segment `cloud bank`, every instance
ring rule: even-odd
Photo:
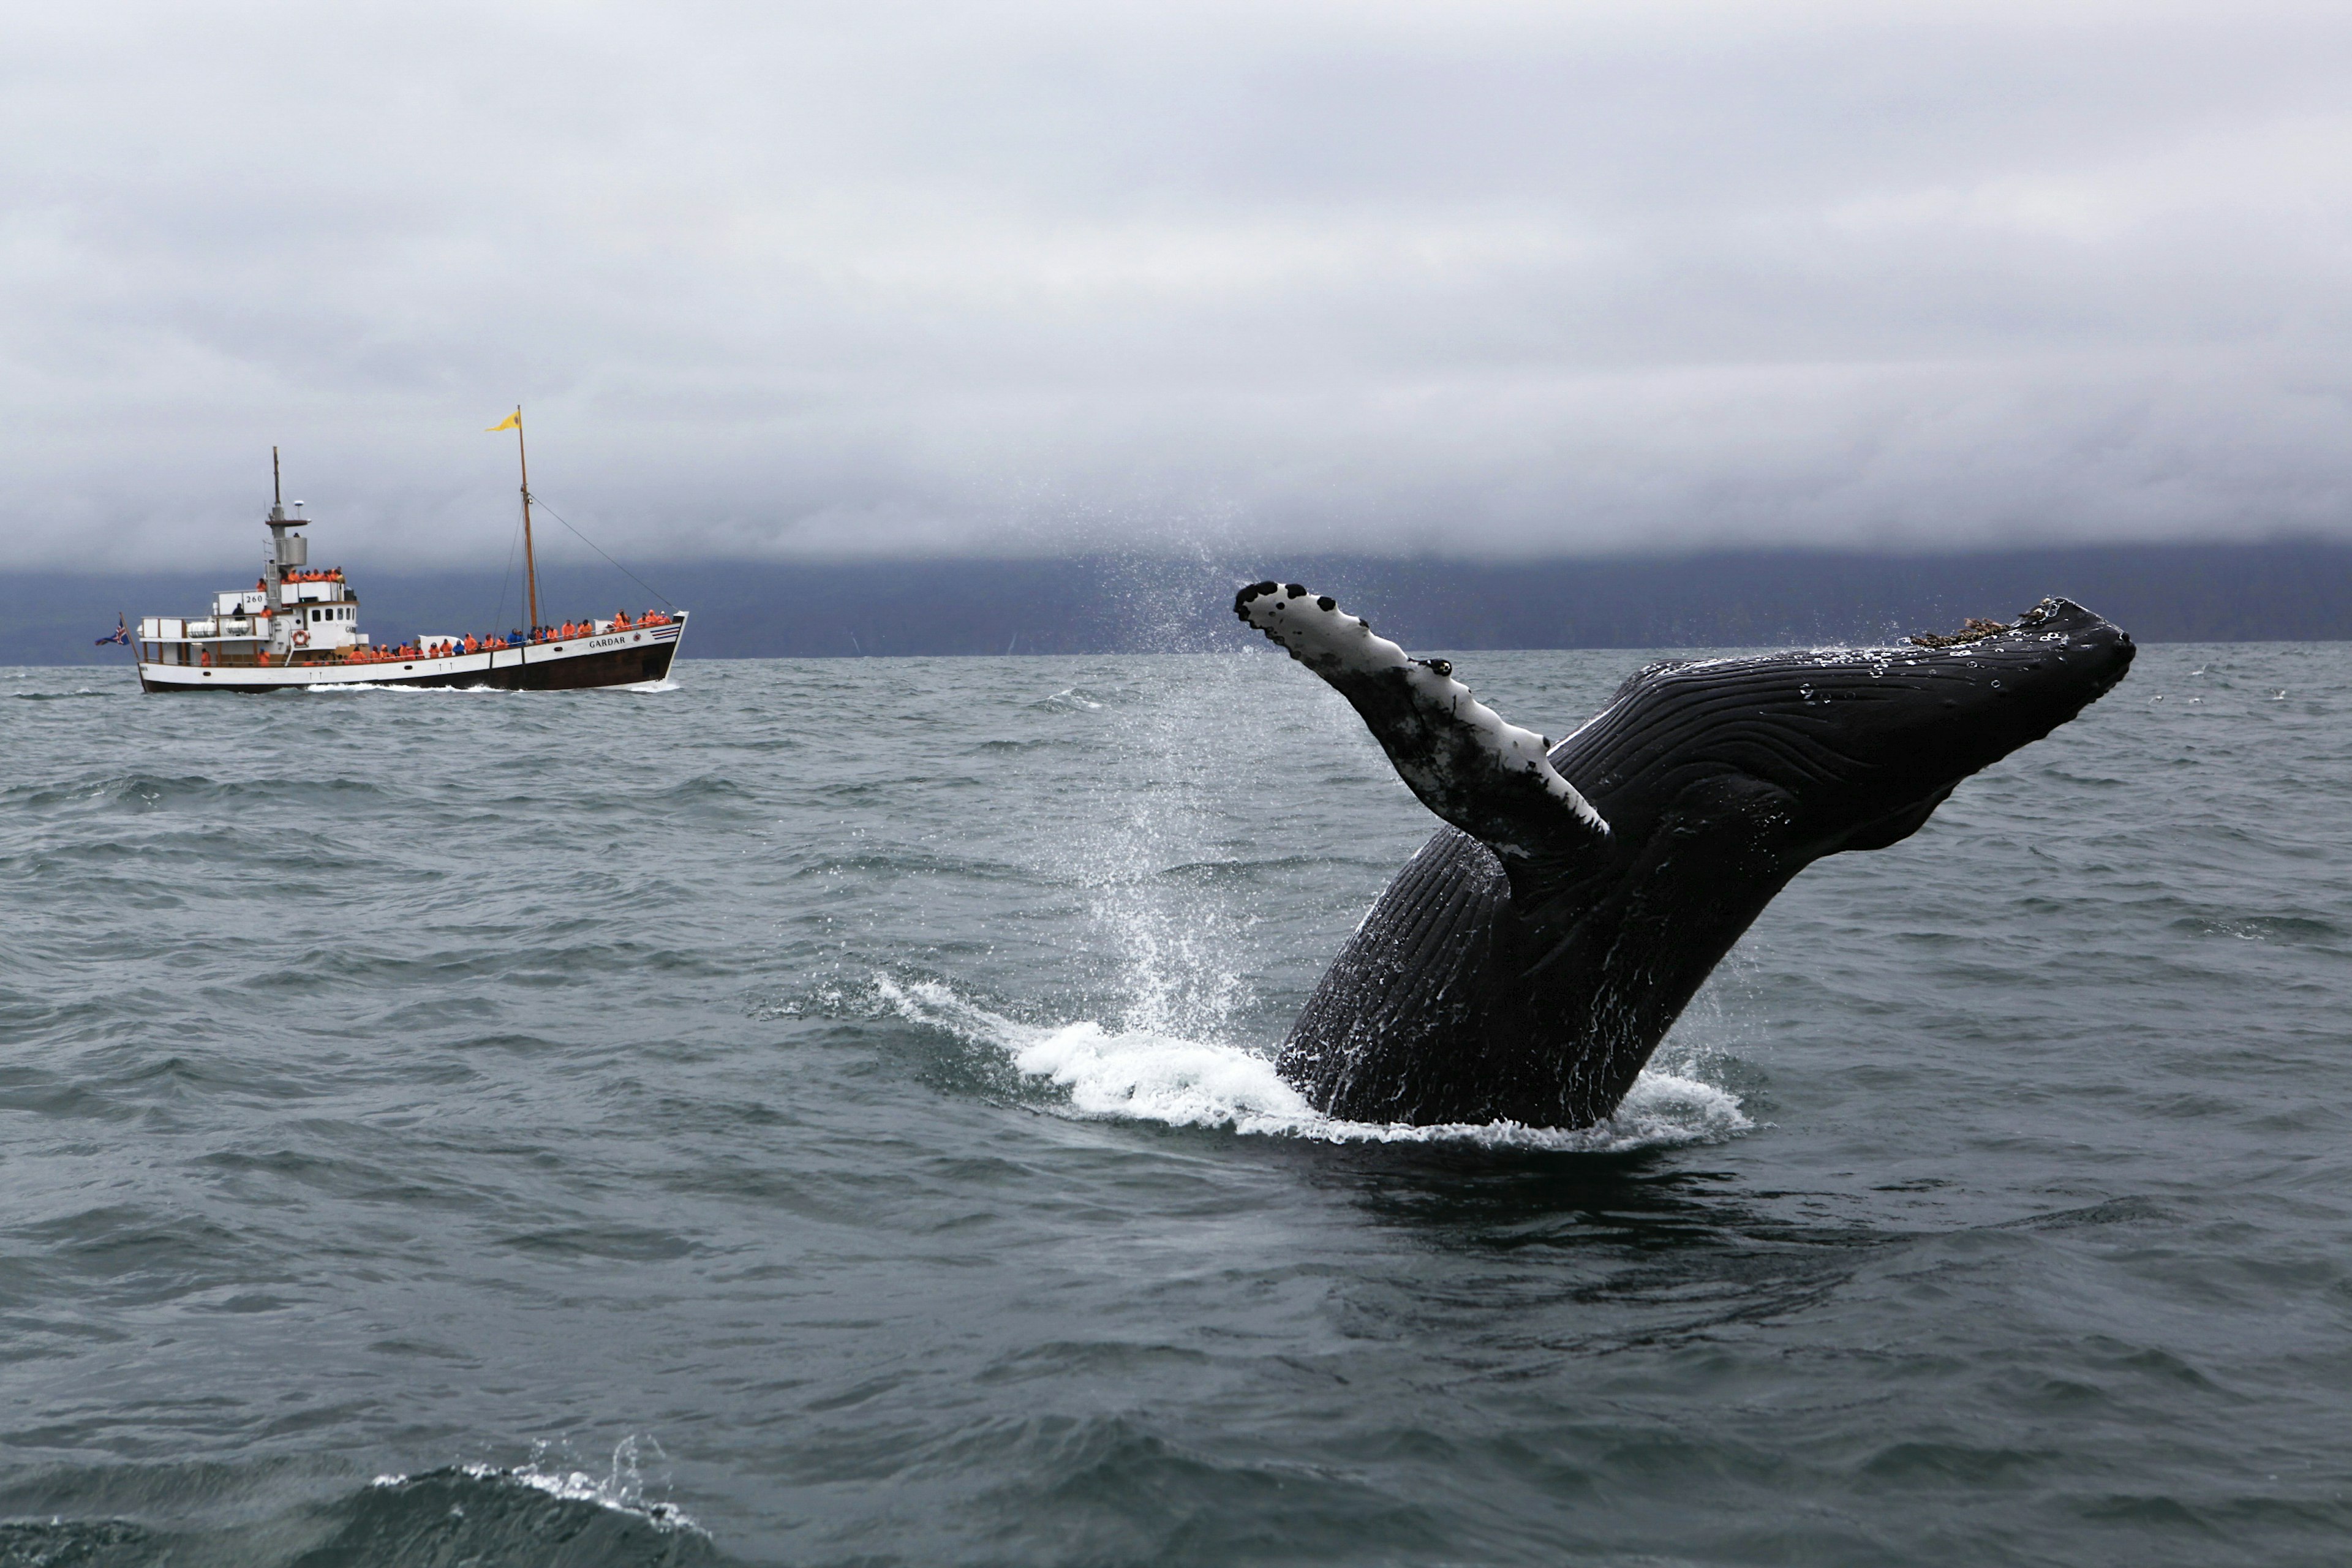
[[[246,553],[275,441],[338,559],[496,562],[512,533],[511,440],[481,429],[526,404],[537,490],[611,548],[642,556],[848,556],[1242,545],[1504,555],[1773,542],[1898,546],[2351,532],[2352,15],[2336,6],[1543,4],[352,5],[222,4],[25,12],[0,62],[1,564],[178,563]]]

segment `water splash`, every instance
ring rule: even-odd
[[[885,973],[874,982],[878,1002],[910,1022],[941,1029],[970,1044],[1003,1053],[1016,1071],[1059,1094],[1059,1109],[1083,1118],[1148,1121],[1176,1126],[1223,1127],[1244,1135],[1282,1136],[1336,1142],[1450,1142],[1580,1152],[1610,1152],[1723,1141],[1752,1128],[1738,1096],[1689,1075],[1695,1064],[1654,1065],[1643,1071],[1614,1116],[1592,1127],[1572,1130],[1530,1128],[1516,1122],[1423,1125],[1352,1121],[1324,1116],[1278,1074],[1267,1056],[1238,1046],[1175,1036],[1148,1028],[1107,1028],[1094,1020],[1053,1026],[1028,1025],[993,1013],[937,982],[901,983]]]
[[[1185,658],[1180,677],[1153,683],[1150,702],[1120,714],[1102,735],[1118,755],[1071,847],[1093,924],[1118,967],[1121,1028],[1178,1037],[1219,1035],[1257,1000],[1247,977],[1229,961],[1237,942],[1257,921],[1254,913],[1171,871],[1227,858],[1230,822],[1214,788],[1235,729],[1270,721],[1243,685],[1248,668],[1234,658]]]

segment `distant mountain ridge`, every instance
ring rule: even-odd
[[[1724,647],[1885,641],[1919,630],[1947,631],[1971,615],[2004,619],[2051,593],[2077,598],[2148,642],[2352,639],[2352,544],[2276,541],[2266,543],[2106,545],[1925,555],[1797,551],[1499,562],[1266,553],[1248,560],[1097,557],[845,563],[687,563],[635,568],[694,614],[685,652],[689,658],[1210,650],[1236,645],[1229,605],[1235,585],[1262,578],[1300,582],[1338,596],[1383,634],[1416,648]],[[191,613],[239,575],[228,569],[199,574],[0,574],[9,614],[0,619],[0,664],[120,663],[124,650],[92,647],[118,615]],[[420,573],[353,567],[365,626],[380,636],[506,629],[519,621],[513,585],[493,572]],[[645,590],[610,572],[567,568],[542,574],[542,607],[552,617],[645,607]]]

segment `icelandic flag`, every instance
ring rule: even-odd
[[[131,640],[127,628],[127,623],[119,615],[117,630],[108,636],[96,639],[94,646],[120,645],[128,647]]]

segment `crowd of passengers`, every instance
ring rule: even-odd
[[[560,642],[597,635],[592,622],[570,623],[535,628],[528,634],[517,631],[502,637],[479,637],[470,633],[462,639],[405,644],[395,647],[355,647],[343,650],[345,659],[353,662],[382,662],[440,658],[504,649],[524,643],[536,644]],[[651,609],[634,618],[624,610],[614,612],[610,629],[614,632],[670,625],[673,618],[662,612]]]

